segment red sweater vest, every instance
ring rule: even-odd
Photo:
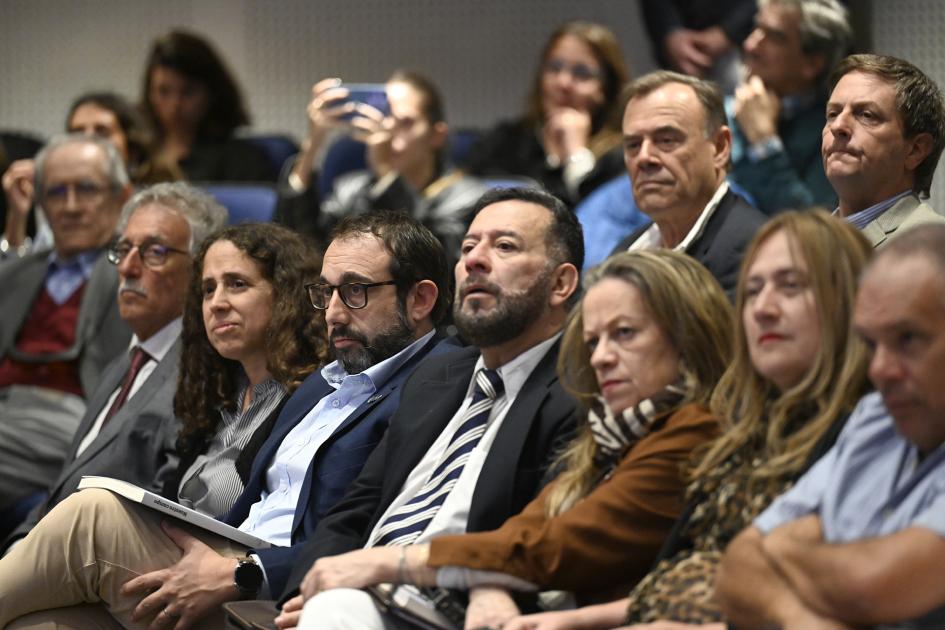
[[[85,286],[84,282],[63,305],[56,305],[44,287],[39,295],[19,332],[16,347],[20,353],[30,355],[34,360],[20,361],[5,356],[0,363],[0,387],[17,384],[38,386],[70,393],[84,397],[78,373],[78,360],[62,361],[47,361],[43,356],[65,352],[74,346],[76,338],[76,327],[81,299]]]

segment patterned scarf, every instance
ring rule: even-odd
[[[594,439],[598,446],[595,463],[605,471],[609,470],[617,464],[625,452],[653,429],[656,422],[678,407],[679,403],[690,393],[683,378],[616,416],[613,413],[602,397],[598,396],[587,417]]]

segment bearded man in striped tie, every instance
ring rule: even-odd
[[[344,586],[359,586],[378,564],[396,564],[404,545],[426,541],[437,535],[494,529],[520,510],[539,492],[558,447],[570,437],[576,422],[574,403],[558,384],[555,369],[559,338],[570,306],[577,300],[583,255],[582,229],[574,216],[558,199],[544,192],[527,189],[500,189],[487,192],[474,207],[474,218],[464,240],[456,272],[454,322],[469,348],[435,357],[421,364],[405,385],[399,407],[385,437],[336,508],[324,518],[297,561],[286,595],[291,596],[276,623],[282,628],[298,624],[303,599],[296,589],[318,593],[307,601],[301,627],[336,628],[386,628],[401,623],[380,612],[367,592]],[[369,548],[356,555],[336,556],[361,548]]]

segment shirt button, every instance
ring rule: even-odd
[[[337,408],[339,406],[339,402],[338,400],[334,400],[333,402],[332,400],[332,406]]]

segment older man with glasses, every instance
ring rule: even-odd
[[[143,487],[159,490],[166,474],[172,474],[176,467],[175,443],[179,426],[172,410],[178,372],[181,318],[192,261],[191,254],[207,234],[224,226],[227,218],[226,210],[206,194],[184,183],[154,185],[136,194],[124,207],[120,222],[120,237],[107,252],[107,260],[117,267],[119,278],[117,301],[120,317],[135,333],[127,352],[120,355],[105,369],[100,384],[92,395],[55,482],[48,489],[48,499],[32,511],[8,541],[8,545],[26,535],[46,513],[75,491],[82,475],[99,475],[122,479]]]
[[[53,482],[85,410],[86,402],[100,382],[105,366],[127,346],[130,332],[121,319],[114,296],[119,282],[115,270],[101,254],[114,235],[121,208],[131,190],[122,160],[110,142],[80,135],[54,137],[39,154],[36,161],[36,195],[46,213],[54,238],[53,248],[0,264],[0,406],[0,515],[21,514],[27,496],[33,496]]]

